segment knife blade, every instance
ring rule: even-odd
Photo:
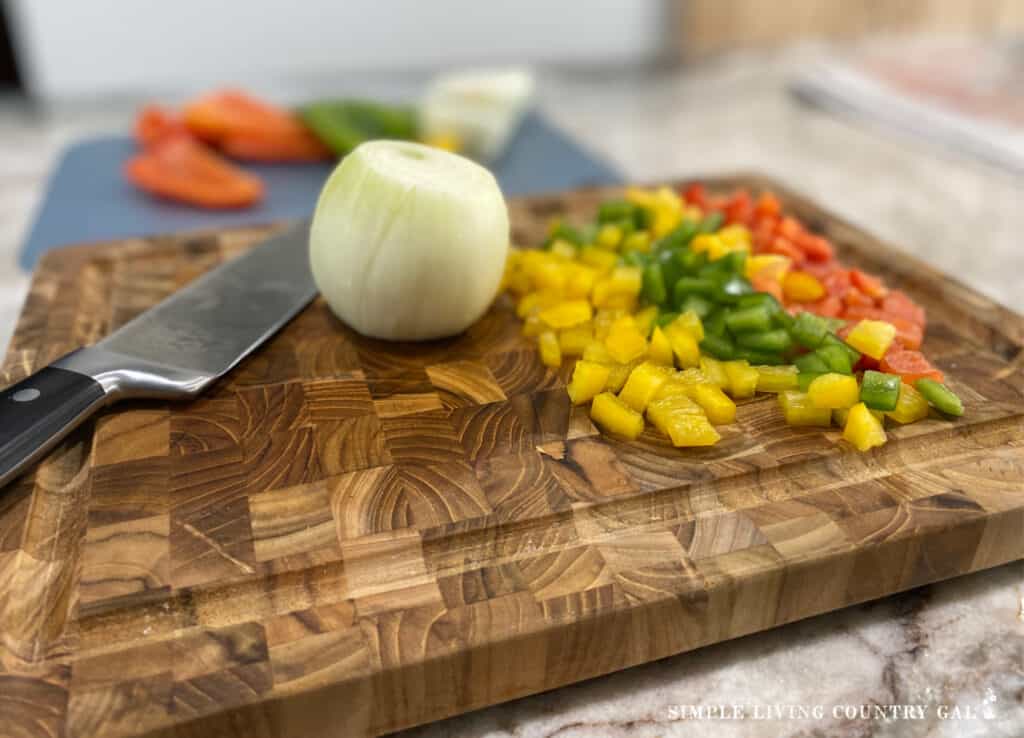
[[[223,376],[304,308],[318,292],[310,271],[308,253],[309,222],[304,222],[257,245],[244,254],[206,274],[92,346],[74,351],[0,393],[0,487],[5,485],[102,406],[127,398],[182,399],[193,398]]]

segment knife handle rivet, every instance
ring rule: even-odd
[[[31,402],[39,397],[41,393],[38,389],[32,388],[27,388],[18,391],[11,396],[14,402]]]

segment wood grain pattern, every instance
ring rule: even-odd
[[[563,393],[569,372],[542,367],[504,297],[463,336],[418,346],[392,345],[354,335],[318,301],[202,399],[190,404],[140,403],[117,406],[77,433],[0,498],[0,734],[79,736],[161,735],[290,736],[378,734],[557,686],[1024,556],[1024,320],[764,179],[746,177],[718,182],[776,189],[795,213],[836,242],[844,259],[881,272],[928,307],[928,350],[964,397],[968,414],[956,423],[935,418],[893,431],[891,443],[866,455],[850,452],[833,432],[785,427],[769,397],[741,403],[737,423],[714,448],[679,451],[651,431],[630,443],[603,437]],[[42,263],[3,370],[10,383],[78,345],[90,343],[216,264],[244,250],[270,230],[259,228],[198,235],[162,237],[64,250]],[[537,242],[552,214],[587,216],[607,191],[584,191],[512,202],[514,237],[521,243]]]

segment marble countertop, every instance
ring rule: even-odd
[[[1024,736],[1024,561],[808,620],[402,733],[403,738],[645,738],[684,736],[813,738],[820,735],[846,738]],[[1024,206],[1024,179],[893,133],[855,125],[797,105],[784,92],[786,73],[817,52],[805,49],[768,57],[731,57],[687,72],[553,73],[542,78],[540,105],[556,122],[638,181],[742,170],[766,172],[823,201],[842,216],[915,253],[995,299],[1024,313]],[[37,115],[15,102],[0,103],[0,345],[6,345],[29,278],[16,270],[15,256],[60,147],[77,136],[126,128],[132,107],[122,105]]]

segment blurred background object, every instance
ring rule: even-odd
[[[785,0],[778,2],[759,0],[680,0],[676,5],[678,48],[683,58],[691,60],[710,54],[744,48],[771,48],[807,39],[849,41],[884,34],[965,35],[988,36],[1017,32],[1024,28],[1024,3],[1014,0]]]

